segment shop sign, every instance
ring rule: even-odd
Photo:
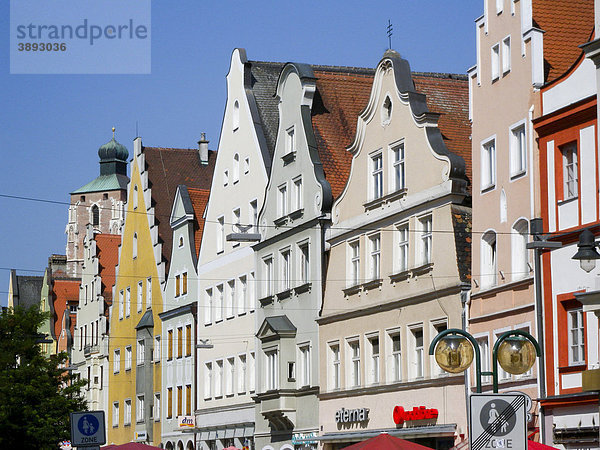
[[[406,410],[401,406],[396,406],[393,411],[393,418],[395,423],[399,425],[409,421],[437,419],[439,414],[437,409],[429,409],[424,406],[415,407],[411,410]]]
[[[146,441],[147,439],[147,433],[144,429],[144,431],[135,431],[134,436],[134,441]]]
[[[336,423],[341,423],[362,422],[368,420],[369,408],[363,408],[348,410],[342,408],[341,410],[337,411],[335,417]]]
[[[178,416],[178,427],[181,428],[194,428],[195,426],[195,416]]]
[[[317,433],[314,432],[310,433],[293,433],[291,441],[294,446],[298,445],[300,446],[304,446],[312,444],[317,444],[316,436],[317,438]]]

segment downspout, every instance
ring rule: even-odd
[[[470,295],[471,289],[470,283],[463,282],[461,285],[461,299],[462,311],[461,315],[462,323],[462,329],[468,332],[469,309],[471,301]],[[470,417],[470,400],[469,402],[471,388],[470,381],[470,370],[465,370],[464,373],[465,397],[465,402],[467,415],[466,418]],[[466,435],[469,435],[470,430],[466,430]]]

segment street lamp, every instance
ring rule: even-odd
[[[580,261],[580,267],[588,273],[595,268],[597,259],[600,259],[600,255],[596,250],[595,235],[588,229],[586,229],[579,235],[578,250],[572,259]]]
[[[438,334],[431,343],[429,349],[429,355],[435,355],[436,362],[443,370],[453,373],[458,373],[467,369],[471,364],[475,355],[476,387],[477,393],[481,393],[482,387],[481,377],[491,375],[493,382],[493,392],[498,393],[498,363],[506,371],[512,374],[524,374],[534,365],[536,357],[541,356],[541,349],[535,338],[528,333],[520,330],[513,330],[505,332],[497,340],[492,351],[492,372],[487,371],[481,372],[481,355],[479,347],[474,337],[466,331],[458,329],[448,329]]]

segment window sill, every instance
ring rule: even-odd
[[[286,224],[288,220],[288,216],[287,215],[283,215],[273,221],[274,225],[279,227]]]
[[[389,276],[391,282],[403,281],[404,280],[409,278],[410,276],[410,270],[407,269],[393,274]]]
[[[433,268],[433,262],[430,262],[414,268],[413,267],[412,271],[414,275],[421,275],[430,272]]]
[[[303,215],[304,209],[302,208],[296,209],[298,210],[293,211],[288,215],[289,219],[294,220],[302,217]]]
[[[357,284],[352,286],[351,286],[342,290],[345,296],[353,295],[361,291],[361,284]]]
[[[277,298],[278,300],[282,300],[287,298],[291,296],[292,290],[289,288],[285,290],[280,292],[277,294]]]
[[[270,296],[266,296],[260,299],[259,300],[259,304],[260,302],[261,306],[265,306],[274,302],[275,296],[273,295],[268,295]]]
[[[365,211],[372,210],[384,205],[384,204],[389,203],[401,198],[405,197],[407,194],[407,188],[402,188],[391,193],[375,199],[369,201],[363,204]]]
[[[578,372],[586,370],[587,366],[588,365],[584,362],[580,363],[574,363],[568,366],[559,366],[559,373],[565,373]]]
[[[557,202],[558,206],[559,206],[570,203],[577,200],[578,198],[578,196],[574,196],[566,199],[561,200]]]
[[[284,164],[284,166],[289,164],[295,160],[296,158],[296,151],[292,151],[283,155],[281,158],[283,160]]]
[[[522,170],[516,173],[512,174],[511,173],[510,180],[513,181],[519,179],[525,176],[527,172],[525,171],[527,170]]]
[[[492,184],[485,187],[481,188],[481,193],[483,194],[491,191],[495,189],[496,185],[494,184]]]
[[[310,291],[311,287],[311,283],[309,282],[308,282],[294,288],[294,290],[295,294],[299,294]]]
[[[383,280],[380,278],[376,278],[378,279],[373,279],[367,282],[363,283],[362,287],[363,287],[364,290],[371,290],[377,288],[379,288],[382,284]]]

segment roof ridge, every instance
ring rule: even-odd
[[[468,76],[466,74],[462,74],[445,72],[425,72],[411,71],[412,76],[428,77],[435,78],[444,78],[462,80],[468,80]]]

